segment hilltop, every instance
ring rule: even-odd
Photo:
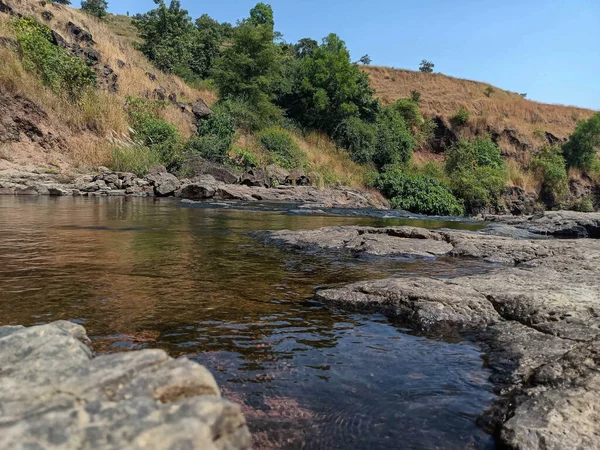
[[[439,73],[429,73],[384,67],[364,66],[363,70],[368,74],[372,85],[382,102],[388,104],[403,98],[410,98],[412,91],[418,91],[421,95],[419,106],[424,116],[435,117],[438,124],[437,139],[447,137],[447,133],[455,133],[460,137],[469,137],[487,132],[493,136],[503,151],[504,156],[515,158],[522,162],[527,162],[532,153],[547,143],[553,144],[568,139],[579,121],[589,119],[596,111],[570,106],[547,104],[526,99],[521,94],[508,91],[492,86],[493,92],[487,97],[486,90],[490,85],[486,83],[456,78]],[[452,127],[451,119],[463,107],[470,113],[471,118],[465,127]]]

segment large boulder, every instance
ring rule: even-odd
[[[530,215],[536,213],[536,207],[537,197],[535,193],[525,191],[523,188],[516,186],[511,186],[506,192],[503,197],[503,201],[507,211],[507,213],[515,215]]]
[[[194,180],[190,183],[184,185],[178,193],[177,196],[183,199],[196,200],[210,199],[214,197],[219,187],[219,183],[211,175],[204,175]]]
[[[0,449],[56,449],[69,450],[141,448],[164,449],[249,449],[251,445],[249,432],[239,407],[221,398],[217,384],[207,369],[185,358],[173,359],[161,350],[147,350],[94,357],[84,327],[62,321],[29,328],[14,326],[0,329]]]
[[[198,99],[192,106],[192,112],[198,121],[205,118],[208,117],[214,113],[202,99]]]
[[[229,168],[221,164],[215,163],[198,156],[194,156],[188,158],[185,162],[182,170],[186,172],[191,172],[194,178],[205,175],[210,175],[217,181],[232,185],[238,181],[238,174]]]
[[[77,42],[83,42],[87,44],[95,44],[92,36],[89,32],[69,21],[67,24],[67,31],[73,38]]]
[[[275,164],[271,164],[266,167],[266,173],[269,178],[272,185],[281,185],[286,183],[286,179],[290,176],[290,172],[287,170]]]
[[[297,186],[308,186],[312,184],[312,181],[310,177],[306,175],[303,169],[293,169],[285,179],[285,184]]]
[[[240,178],[239,183],[246,186],[255,187],[263,187],[267,188],[271,186],[271,181],[265,170],[256,168],[249,170],[243,174]]]
[[[149,182],[152,187],[153,185],[155,196],[164,197],[172,195],[180,188],[180,182],[177,177],[167,172],[166,168],[162,166],[158,166],[151,169],[149,173],[144,179]]]

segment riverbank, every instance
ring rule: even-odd
[[[223,399],[214,378],[206,368],[185,358],[173,359],[161,350],[147,350],[94,357],[86,331],[82,326],[65,321],[27,328],[19,326],[0,326],[0,449],[46,448],[77,449],[169,448],[241,450],[251,448],[251,437],[239,406]]]
[[[600,360],[600,319],[597,312],[600,307],[600,241],[589,239],[520,239],[497,235],[493,227],[485,233],[449,231],[432,231],[407,227],[372,228],[358,227],[335,227],[309,231],[260,232],[255,236],[268,244],[296,250],[351,252],[354,256],[385,257],[410,256],[433,258],[441,256],[479,259],[491,263],[488,273],[460,276],[452,279],[420,276],[366,281],[317,291],[317,299],[349,310],[380,312],[397,319],[413,328],[435,333],[466,336],[481,345],[499,397],[494,407],[480,418],[480,424],[497,435],[500,444],[515,449],[536,449],[595,448],[600,446],[600,418],[594,406],[600,398],[600,378],[598,371]],[[600,219],[600,214],[568,213],[558,212],[526,219],[497,219],[502,225],[502,234],[522,235],[523,231],[537,235],[578,236],[584,228],[591,236]]]

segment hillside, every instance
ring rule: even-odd
[[[418,91],[421,95],[420,108],[425,116],[441,118],[438,124],[438,138],[444,138],[445,127],[449,128],[448,132],[467,137],[487,132],[496,138],[505,155],[526,162],[531,152],[548,142],[552,143],[567,139],[573,131],[578,121],[590,118],[595,113],[591,110],[569,106],[546,104],[528,100],[519,94],[493,87],[494,91],[490,96],[486,96],[485,91],[489,84],[456,78],[437,73],[429,73],[373,66],[362,69],[369,75],[372,86],[383,103],[390,103],[402,98],[410,98],[412,91]],[[460,128],[451,126],[450,119],[461,107],[469,111],[471,116],[468,125]]]

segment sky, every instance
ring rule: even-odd
[[[272,5],[275,16],[276,30],[282,32],[287,42],[295,42],[304,37],[310,37],[319,41],[331,32],[336,33],[345,41],[354,61],[366,54],[370,55],[373,65],[417,70],[422,58],[435,63],[435,71],[456,77],[485,82],[503,89],[527,94],[527,98],[542,102],[580,106],[600,110],[600,0],[287,0],[262,0]],[[258,0],[219,0],[205,1],[181,0],[182,5],[194,19],[205,13],[218,20],[234,23],[245,17]],[[124,14],[145,12],[155,7],[153,0],[109,0],[109,12]]]

